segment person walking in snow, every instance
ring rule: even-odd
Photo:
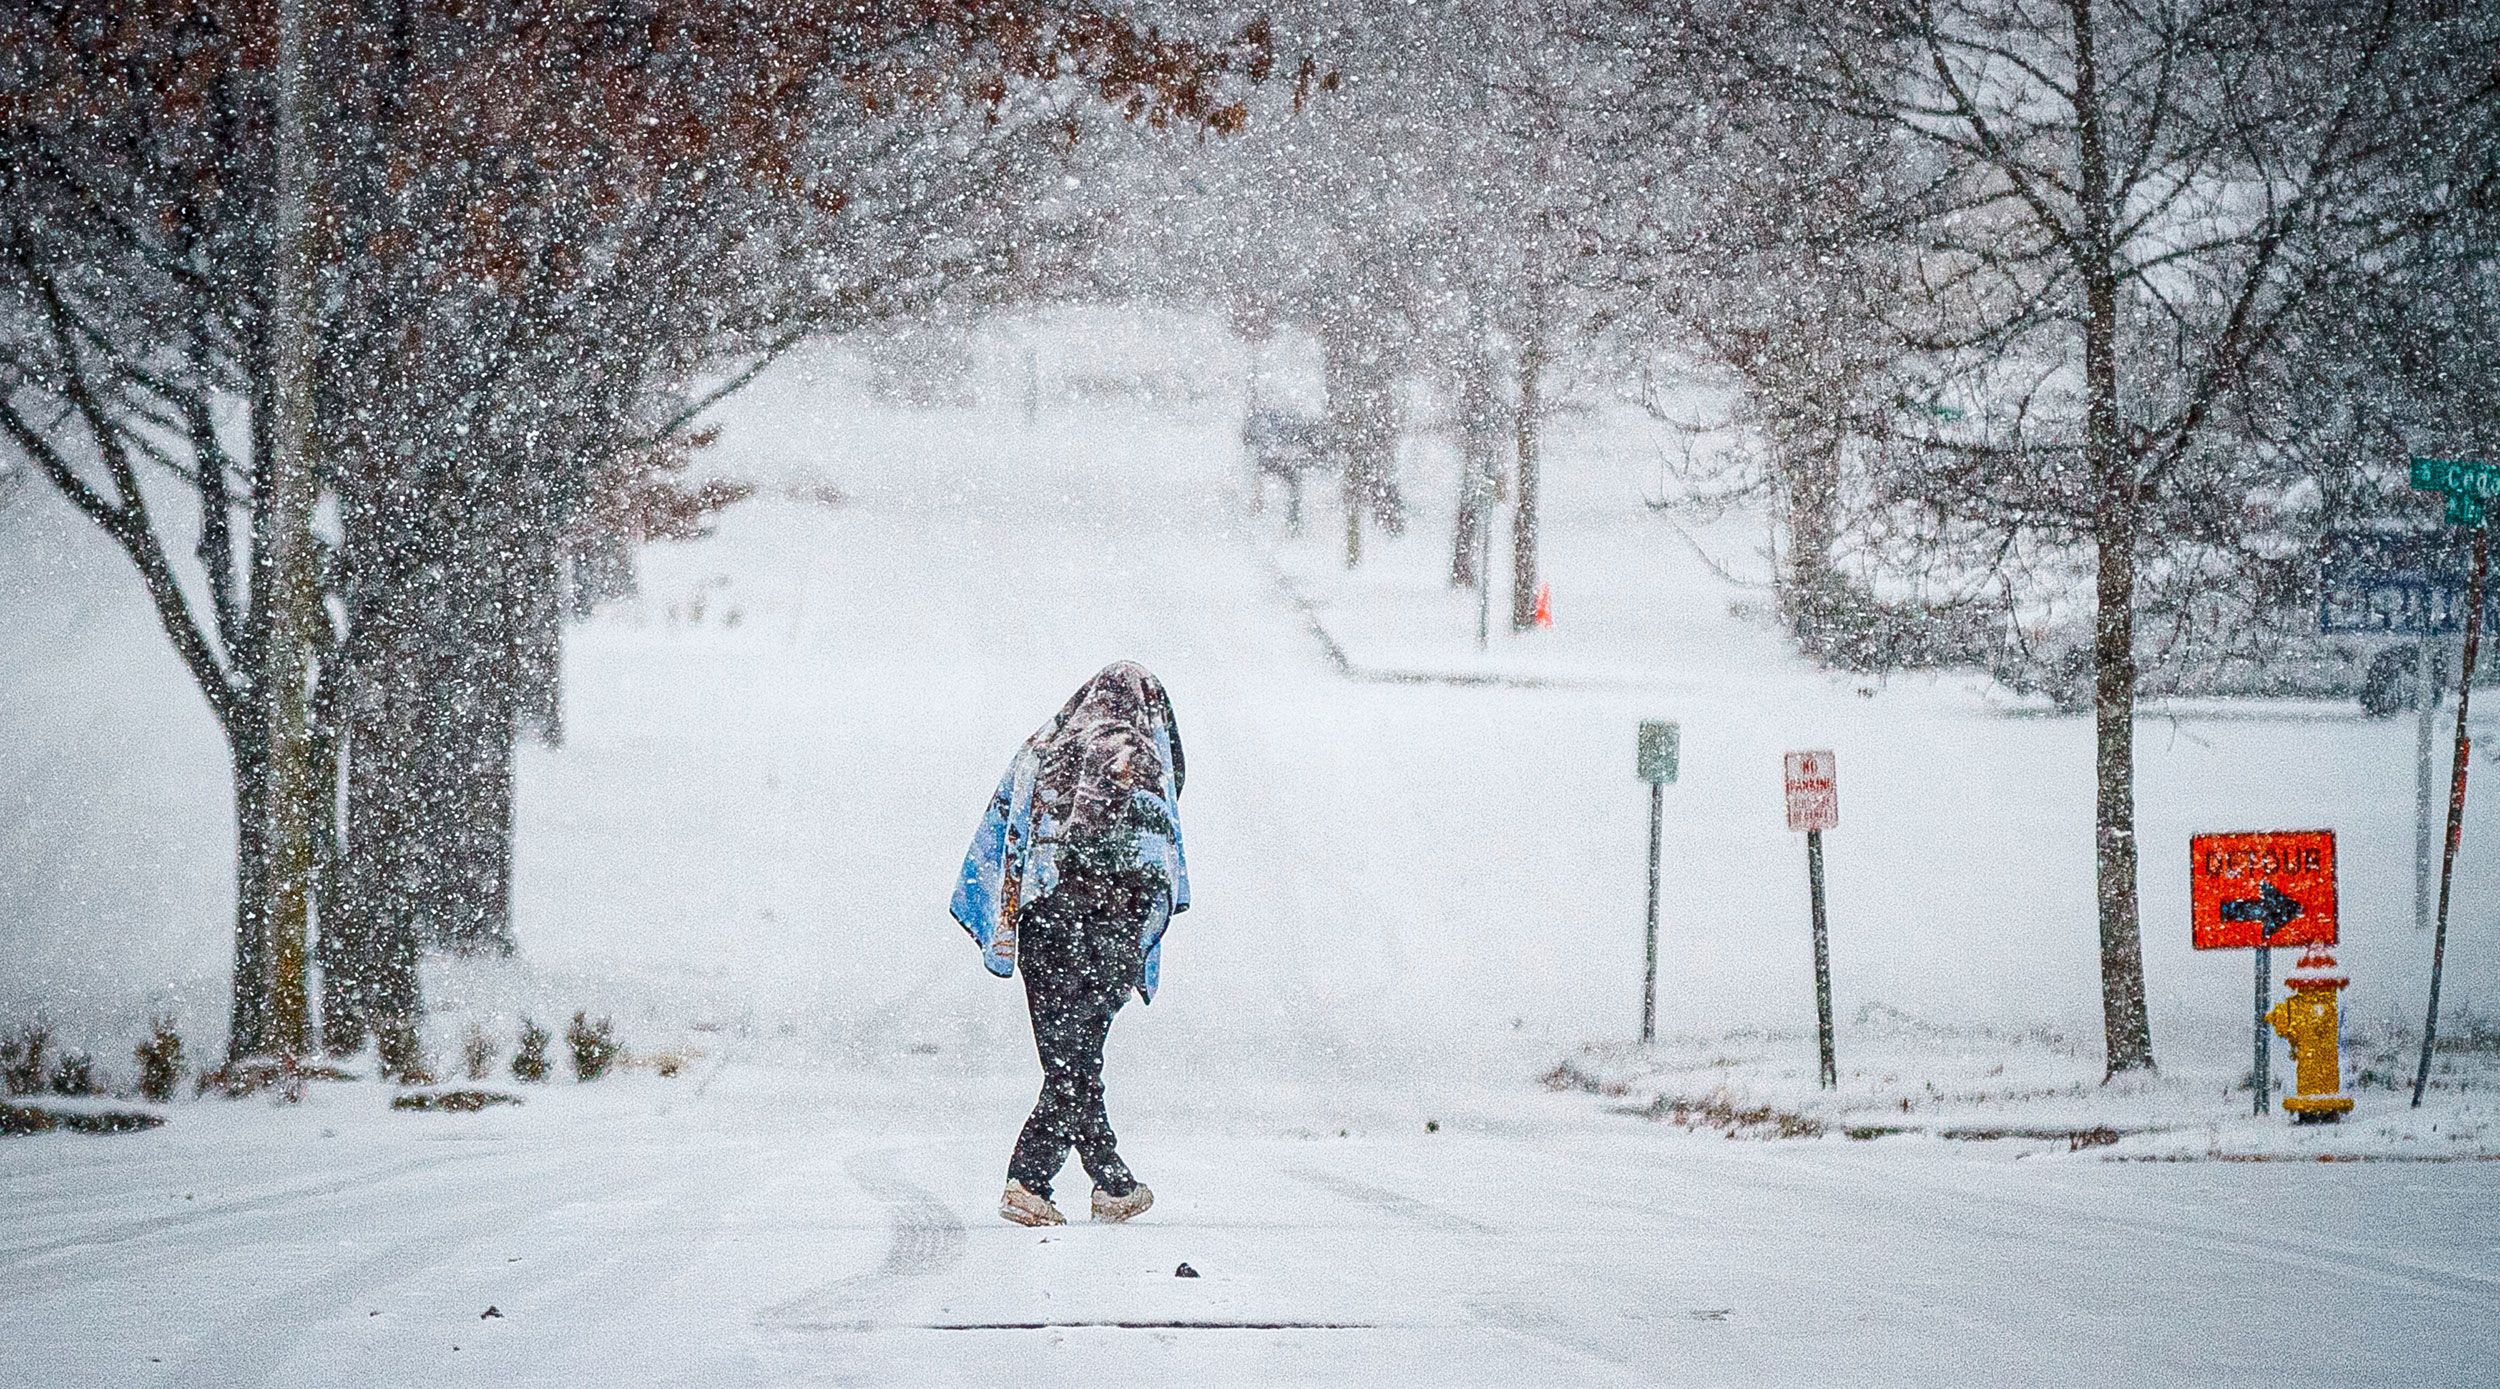
[[[1020,961],[1043,1078],[1040,1096],[1016,1143],[1000,1205],[1002,1218],[1027,1226],[1061,1225],[1066,1219],[1051,1198],[1054,1180],[1073,1148],[1094,1183],[1090,1207],[1095,1221],[1123,1222],[1149,1209],[1154,1195],[1121,1161],[1105,1107],[1102,1071],[1107,1028],[1132,989],[1151,1003],[1159,973],[1160,941],[1170,917],[1190,905],[1177,805],[1185,774],[1181,742],[1168,697],[1158,679],[1139,665],[1120,661],[1099,672],[1022,745],[997,787],[963,864],[950,910],[981,948],[984,964],[994,976],[1011,977]]]

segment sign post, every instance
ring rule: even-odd
[[[2436,856],[2432,826],[2436,801],[2434,752],[2440,697],[2440,655],[2438,642],[2427,634],[2420,638],[2418,687],[2422,698],[2417,727],[2415,882],[2415,919],[2417,931],[2430,928]]]
[[[2473,529],[2472,569],[2467,591],[2457,719],[2446,830],[2442,851],[2434,929],[2433,955],[2424,1034],[2410,1106],[2419,1108],[2426,1088],[2435,1038],[2455,858],[2460,844],[2470,745],[2466,728],[2471,685],[2478,655],[2489,563],[2489,537],[2485,504],[2500,497],[2500,467],[2481,461],[2416,458],[2411,461],[2410,482],[2414,489],[2441,492],[2446,498],[2445,520],[2449,523]]]
[[[2255,956],[2252,1081],[2254,1114],[2263,1116],[2270,1098],[2271,949],[2276,946],[2332,946],[2337,940],[2334,832],[2321,830],[2198,835],[2190,839],[2192,944],[2197,949],[2250,948]]]
[[[2442,701],[2439,689],[2444,653],[2443,637],[2462,630],[2471,556],[2459,553],[2448,536],[2438,530],[2361,530],[2330,531],[2321,546],[2319,627],[2326,635],[2408,635],[2415,638],[2419,703],[2416,746],[2416,823],[2414,911],[2417,930],[2431,930],[2438,858],[2438,762],[2434,750]]]
[[[1787,752],[1784,761],[1784,788],[1788,828],[1806,833],[1820,1056],[1820,1084],[1825,1090],[1837,1087],[1821,831],[1837,825],[1836,761],[1832,751]]]
[[[1647,902],[1644,974],[1640,1039],[1645,1044],[1654,1041],[1661,885],[1661,848],[1664,786],[1675,781],[1678,767],[1680,727],[1676,722],[1644,721],[1639,725],[1636,748],[1637,776],[1650,787],[1650,810],[1647,867]]]

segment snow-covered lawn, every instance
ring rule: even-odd
[[[643,591],[572,634],[566,745],[524,753],[517,962],[429,969],[430,1043],[447,1068],[465,1031],[609,1013],[634,1051],[687,1056],[681,1074],[514,1087],[525,1103],[474,1114],[395,1113],[372,1083],[315,1085],[302,1104],[182,1100],[147,1134],[0,1139],[0,1366],[24,1384],[1609,1383],[2260,1382],[2307,1363],[2334,1383],[2483,1384],[2500,1345],[2500,1211],[2493,1164],[2129,1163],[2048,1140],[1741,1141],[1632,1114],[1733,1056],[1731,1093],[1796,1108],[1813,1098],[1802,850],[1778,824],[1777,753],[1788,745],[1839,749],[1844,823],[1830,838],[1843,1095],[1874,1108],[1929,1084],[1958,1093],[1991,1065],[2106,1116],[2090,1052],[2022,1040],[2094,1036],[2084,726],[2004,715],[1960,681],[1854,682],[1813,673],[1728,609],[1737,596],[1648,529],[1622,447],[1594,438],[1556,448],[1551,562],[1560,626],[1499,656],[1536,687],[1377,683],[1339,676],[1277,578],[1291,578],[1362,665],[1443,669],[1467,658],[1472,618],[1430,582],[1448,488],[1420,477],[1417,532],[1378,555],[1382,604],[1356,606],[1315,555],[1238,516],[1230,417],[879,411],[826,376],[787,371],[734,411],[716,462],[765,485],[706,542],[650,551]],[[0,521],[0,1022],[40,1010],[119,1075],[151,1005],[172,1005],[199,1047],[213,1046],[227,944],[227,820],[212,733],[102,541],[39,495]],[[1028,1232],[989,1214],[1035,1076],[1019,990],[984,975],[943,905],[971,821],[1011,747],[1082,678],[1115,657],[1140,659],[1168,681],[1189,747],[1187,818],[1198,906],[1172,927],[1158,1002],[1123,1013],[1110,1042],[1111,1109],[1157,1208],[1134,1227]],[[2247,960],[2186,949],[2184,835],[2277,822],[2339,829],[2354,1032],[2416,1021],[2427,946],[2410,928],[2408,730],[2287,714],[2147,723],[2144,739],[2147,959],[2165,1080],[2146,1092],[2186,1153],[2207,1131],[2285,1133],[2246,1118]],[[1681,718],[1685,767],[1670,803],[1663,1031],[1685,1041],[1636,1052],[1645,795],[1630,774],[1634,723]],[[2449,993],[2458,1018],[2493,1001],[2492,835],[2471,827]],[[2441,1090],[2444,1117],[2489,1128],[2489,1100]],[[1566,1057],[1608,1095],[1539,1084]],[[2356,1136],[2399,1101],[2365,1090]]]
[[[2347,1028],[2344,1039],[2345,1083],[2357,1106],[2340,1124],[2290,1125],[2274,1101],[2262,1117],[2251,1114],[2248,1066],[2183,1065],[2154,1076],[2102,1083],[2100,1047],[2046,1031],[1929,1024],[1878,1004],[1838,1021],[1839,1086],[1819,1088],[1815,1032],[1738,1029],[1711,1036],[1673,1036],[1648,1047],[1626,1042],[1591,1043],[1558,1062],[1545,1078],[1550,1088],[1598,1097],[1609,1111],[1738,1136],[1872,1140],[1909,1137],[2004,1143],[2030,1157],[2079,1152],[2088,1160],[2259,1159],[2264,1160],[2500,1162],[2500,1040],[2483,1033],[2442,1043],[2423,1108],[2408,1107],[2418,1036]],[[2270,1079],[2276,1099],[2288,1090],[2288,1068],[2279,1056]]]

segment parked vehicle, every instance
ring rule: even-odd
[[[1298,533],[1303,523],[1303,488],[1305,474],[1332,472],[1338,467],[1328,426],[1324,419],[1277,408],[1254,408],[1245,416],[1241,440],[1250,468],[1250,504],[1253,514],[1264,512],[1269,481],[1280,481],[1285,488],[1288,526]]]

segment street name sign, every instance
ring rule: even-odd
[[[2437,459],[2417,457],[2410,460],[2409,481],[2413,489],[2440,492],[2446,496],[2446,522],[2457,525],[2480,526],[2486,519],[2486,504],[2500,499],[2500,466],[2476,460]]]
[[[2334,835],[2331,830],[2198,835],[2191,839],[2191,893],[2192,943],[2196,949],[2252,948],[2333,945],[2338,938]]]
[[[1639,724],[1636,747],[1636,770],[1639,779],[1654,785],[1672,784],[1676,780],[1679,755],[1679,724],[1665,721],[1644,721]]]
[[[1835,756],[1830,750],[1785,753],[1783,778],[1788,828],[1793,831],[1819,831],[1835,827],[1838,821]]]

